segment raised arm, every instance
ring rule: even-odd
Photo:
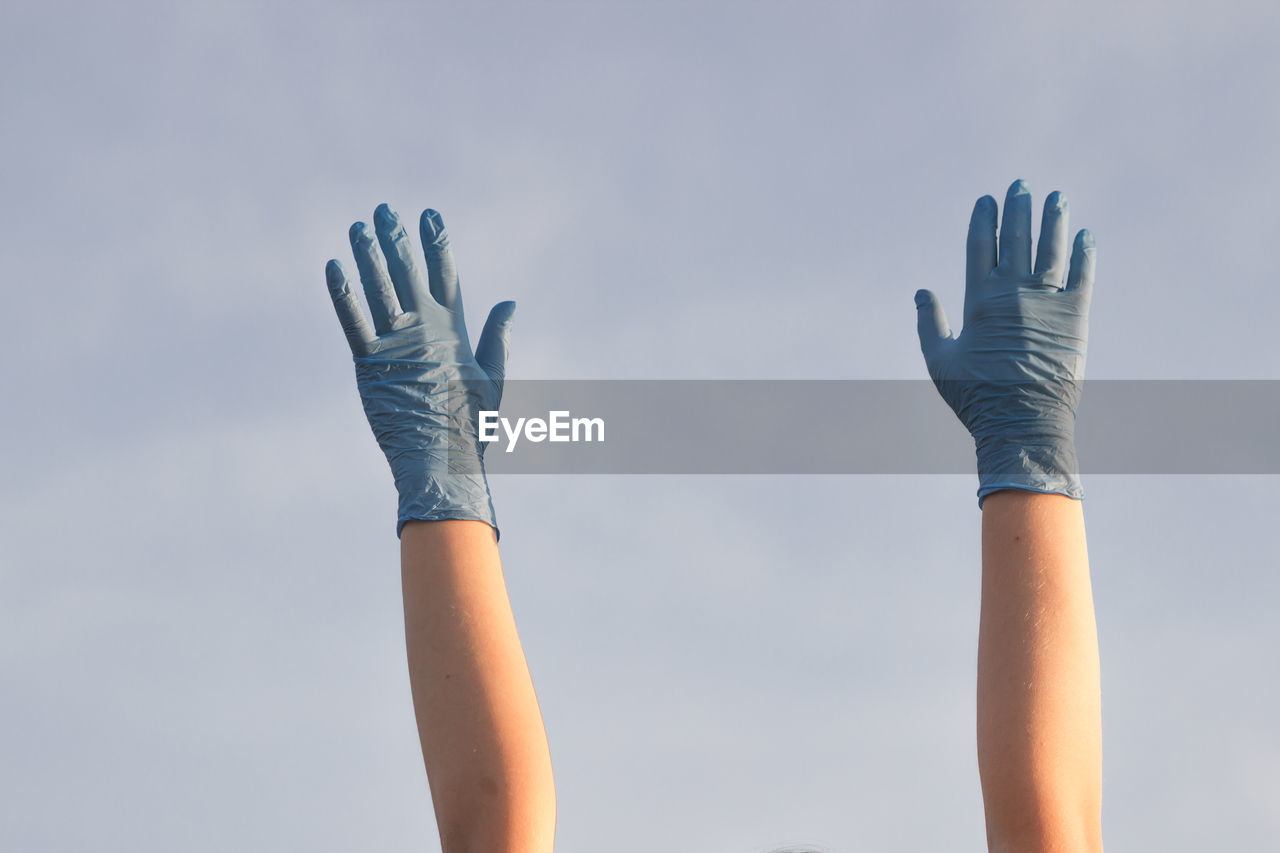
[[[497,526],[476,429],[478,411],[497,410],[502,394],[508,335],[515,303],[501,303],[492,310],[473,354],[468,338],[455,266],[441,216],[425,210],[420,223],[427,273],[420,270],[409,238],[394,211],[382,204],[375,213],[375,230],[356,222],[349,237],[369,307],[370,324],[336,259],[326,269],[330,293],[353,354],[359,391],[370,425],[391,466],[399,495],[397,531],[401,539],[402,582],[410,679],[421,744],[444,853],[549,853],[553,848],[555,820],[554,783],[545,731],[507,594],[497,547]]]
[[[984,503],[982,523],[982,592],[978,652],[977,724],[978,753],[990,849],[994,851],[1101,851],[1101,727],[1099,658],[1081,502],[1060,495],[1009,490],[992,493]]]
[[[489,526],[475,521],[410,522],[406,524],[401,535],[402,579],[408,660],[417,723],[444,853],[549,853],[553,848],[556,806],[550,754],[540,711],[507,594],[495,538]]]
[[[1068,272],[1066,200],[1056,191],[1046,200],[1037,255],[1032,267],[1031,198],[1024,182],[1010,186],[997,242],[997,205],[989,196],[977,201],[969,229],[963,330],[954,336],[935,296],[927,290],[916,293],[919,333],[930,377],[976,441],[982,511],[982,599],[979,635],[977,734],[989,849],[1001,853],[1100,852],[1101,743],[1099,659],[1074,440],[1075,413],[1082,388],[1095,252],[1092,235],[1082,230],[1075,239]]]

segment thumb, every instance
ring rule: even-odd
[[[500,389],[505,375],[505,364],[509,349],[509,336],[516,305],[512,300],[496,304],[491,311],[481,333],[475,353],[476,361]]]
[[[931,291],[922,289],[916,292],[915,301],[917,308],[917,325],[921,348],[927,357],[943,341],[951,338],[951,331],[942,306]]]

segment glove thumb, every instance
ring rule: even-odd
[[[917,308],[917,326],[921,348],[927,359],[936,351],[943,341],[951,339],[951,331],[942,306],[931,291],[922,289],[916,292],[915,301]]]
[[[514,301],[505,301],[494,306],[487,319],[479,339],[475,353],[476,361],[498,388],[500,394],[505,375],[505,365],[509,350],[509,336],[516,305]]]

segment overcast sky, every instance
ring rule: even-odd
[[[1099,244],[1089,359],[1091,378],[1280,378],[1274,250],[1280,219],[1280,24],[1274,4],[1153,2],[997,3],[28,3],[8,8],[0,35],[2,255],[6,268],[0,518],[0,832],[8,849],[27,851],[430,850],[438,845],[410,702],[403,646],[393,482],[361,412],[349,356],[322,280],[325,260],[349,257],[346,228],[385,200],[409,218],[433,206],[449,223],[472,326],[501,298],[519,301],[508,375],[519,378],[923,378],[912,293],[929,286],[960,315],[964,236],[973,200],[1025,178],[1037,199],[1058,188]],[[973,731],[979,565],[976,477],[505,477],[493,478],[508,584],[552,743],[562,851],[754,853],[801,841],[828,852],[984,849]],[[1280,839],[1276,477],[1091,477],[1086,506],[1103,663],[1105,841],[1114,850],[1268,850]]]

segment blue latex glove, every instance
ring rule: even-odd
[[[350,241],[373,321],[371,328],[338,260],[329,260],[325,276],[341,323],[353,353],[359,393],[371,427],[390,464],[399,494],[397,536],[408,520],[467,519],[485,521],[498,530],[483,465],[484,444],[478,441],[477,411],[497,411],[501,399],[509,334],[515,303],[501,302],[492,309],[473,355],[468,339],[456,270],[441,216],[431,209],[423,212],[419,226],[426,260],[426,279],[414,259],[412,244],[396,213],[383,203],[375,211],[376,234],[362,221],[350,228]]]
[[[1025,183],[1017,180],[1008,190],[997,252],[996,232],[997,204],[989,195],[977,200],[969,226],[963,332],[953,336],[942,308],[933,293],[924,289],[915,294],[920,342],[930,375],[943,397],[975,439],[980,484],[979,505],[989,493],[1007,488],[1059,494],[1082,499],[1074,439],[1075,418],[1084,376],[1089,306],[1094,277],[1096,251],[1091,233],[1084,229],[1076,235],[1067,274],[1067,203],[1058,191],[1046,198],[1036,262],[1033,270],[1031,248],[1031,196]]]

